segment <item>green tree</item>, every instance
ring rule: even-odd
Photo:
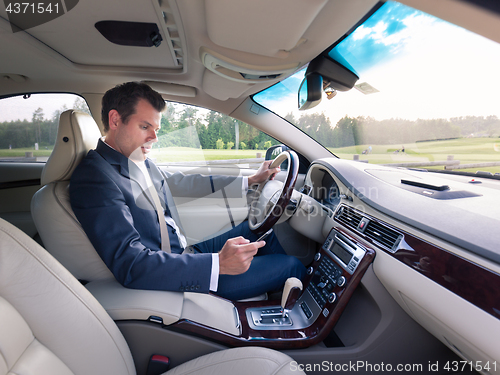
[[[185,107],[182,113],[181,112],[181,117],[178,126],[180,128],[184,128],[190,126],[194,126],[196,121],[196,115],[198,111],[199,110],[195,107],[191,106],[185,106]]]
[[[216,142],[216,149],[220,149],[219,150],[224,148],[224,143],[220,137]]]
[[[355,145],[354,128],[354,119],[346,116],[340,120],[335,126],[333,135],[334,139],[334,147],[342,147],[351,146]]]
[[[90,111],[86,102],[83,98],[79,97],[77,97],[74,102],[73,105],[73,109],[86,113],[90,115],[91,115]]]
[[[172,131],[175,127],[175,108],[172,103],[168,102],[167,101],[166,106],[166,107],[162,115],[161,121],[161,125],[160,129],[157,134],[159,137]]]
[[[241,142],[245,143],[246,147],[252,149],[253,149],[256,142],[258,143],[259,141],[258,139],[261,132],[257,129],[245,123],[238,120],[239,128],[239,136],[240,144],[241,146]]]
[[[41,144],[42,140],[42,136],[41,127],[43,122],[44,116],[43,109],[39,107],[34,112],[32,116],[32,122],[34,130],[35,138],[35,142],[39,144]]]

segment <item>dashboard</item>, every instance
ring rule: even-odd
[[[340,203],[343,196],[344,196],[339,187],[339,186],[333,176],[332,172],[325,168],[313,164],[307,174],[304,185],[300,190],[300,193],[309,196],[319,203],[323,208],[327,210],[330,217]]]
[[[324,205],[333,210],[337,207],[340,202],[340,193],[339,188],[337,184],[331,175],[326,171],[324,171],[324,175],[321,182],[321,188],[317,190],[319,194],[318,198],[320,203],[324,204]]]
[[[494,228],[500,226],[500,210],[497,204],[500,194],[498,181],[475,178],[472,184],[469,177],[399,169],[331,158],[319,160],[311,164],[300,190],[302,202],[297,209],[320,214],[321,220],[311,216],[306,220],[290,219],[291,226],[298,231],[314,233],[314,228],[321,227],[321,234],[326,240],[321,249],[329,260],[314,272],[308,290],[315,303],[308,299],[307,305],[322,306],[330,297],[329,291],[340,276],[339,270],[347,277],[346,267],[351,255],[343,252],[344,247],[335,247],[334,255],[324,250],[334,232],[339,234],[363,249],[374,250],[373,271],[393,298],[410,316],[461,356],[492,361],[500,357],[496,349],[492,349],[495,332],[500,333],[500,303],[497,296],[500,285],[500,252],[497,245],[500,241],[500,232]],[[309,237],[319,238],[316,233]]]
[[[286,319],[281,315],[277,301],[236,302],[234,314],[239,322],[239,336],[213,330],[207,333],[207,327],[188,321],[179,321],[175,327],[197,334],[210,336],[229,345],[264,345],[278,349],[303,348],[320,343],[335,329],[344,330],[344,338],[364,341],[365,333],[376,335],[381,323],[387,324],[387,331],[398,325],[392,309],[384,310],[388,304],[397,304],[405,312],[404,319],[412,319],[463,358],[492,363],[500,358],[497,342],[500,335],[500,264],[494,261],[496,246],[487,245],[492,241],[500,242],[498,231],[488,235],[491,224],[500,226],[497,206],[493,203],[499,196],[500,191],[489,189],[486,179],[482,184],[469,184],[463,179],[438,179],[435,174],[390,168],[330,158],[317,160],[311,164],[299,190],[294,190],[292,197],[296,203],[286,219],[291,228],[316,242],[316,253],[303,282],[304,290]],[[447,195],[444,200],[442,194],[433,195],[432,186],[441,187],[446,184],[453,191],[468,191],[474,194]],[[461,245],[472,242],[488,257],[481,256],[470,247]],[[494,215],[491,221],[479,216],[480,212]],[[482,234],[483,239],[470,237],[470,231]],[[477,222],[464,218],[463,212],[468,212]],[[372,324],[373,331],[360,329],[365,324]],[[491,206],[489,211],[479,209],[483,203]],[[403,179],[416,184],[401,186]]]

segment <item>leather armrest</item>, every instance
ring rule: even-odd
[[[86,287],[100,303],[112,318],[114,320],[146,320],[151,316],[156,316],[163,319],[163,324],[168,325],[176,322],[180,319],[183,308],[184,300],[184,294],[179,292],[175,292],[129,289],[124,287],[114,279],[89,282]]]
[[[184,301],[181,318],[194,322],[238,336],[240,335],[240,320],[236,309],[233,303],[224,299],[210,294],[190,293],[185,292],[184,295]]]
[[[89,282],[86,287],[101,304],[113,320],[147,320],[151,316],[161,317],[165,325],[173,324],[182,318],[188,320],[235,335],[240,335],[240,322],[234,306],[231,302],[213,295],[197,293],[187,293],[160,291],[129,289],[124,287],[114,279],[108,279]]]

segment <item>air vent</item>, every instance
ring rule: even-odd
[[[182,68],[184,72],[186,68],[185,60],[186,58],[185,38],[184,33],[180,19],[180,14],[174,1],[152,0],[152,2],[158,14],[160,21],[160,27],[165,37],[165,40],[171,53],[174,64],[177,68]]]
[[[380,223],[374,221],[370,221],[366,227],[364,233],[366,236],[374,240],[388,249],[392,252],[396,251],[399,243],[403,236],[397,232]]]
[[[170,8],[164,8],[162,12],[163,19],[164,25],[163,29],[165,33],[170,44],[170,48],[176,63],[179,67],[183,65],[183,54],[182,43],[177,25],[174,20],[173,14]]]
[[[370,217],[362,214],[349,206],[341,205],[336,212],[335,217],[336,220],[346,226],[360,233],[369,238],[392,253],[396,252],[401,241],[404,237],[402,234],[390,228],[389,226],[374,220]]]
[[[353,229],[357,230],[359,224],[363,217],[363,216],[351,208],[347,206],[341,206],[335,217],[339,221],[343,224]]]

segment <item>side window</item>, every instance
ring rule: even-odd
[[[205,165],[215,165],[219,166],[241,164],[248,164],[250,168],[259,165],[264,159],[266,150],[273,145],[279,144],[278,141],[257,129],[243,122],[218,112],[183,104],[167,102],[167,106],[161,121],[161,128],[158,133],[158,141],[153,147],[151,157],[155,159],[158,164],[169,165],[181,164],[194,166]]]
[[[87,105],[83,98],[73,94],[28,94],[0,99],[0,162],[46,162],[54,146],[58,127],[60,114],[66,110],[71,108],[90,113]]]
[[[264,133],[247,124],[215,111],[182,104],[167,102],[167,107],[163,114],[157,142],[153,144],[152,150],[149,155],[159,166],[172,172],[181,171],[186,174],[208,174],[232,176],[250,175],[262,164],[267,149],[278,142]],[[242,222],[247,218],[249,209],[246,195],[225,195],[227,191],[223,189],[202,197],[185,197],[180,194],[173,197],[183,231],[190,244],[199,242],[212,237],[214,233],[218,233]],[[241,180],[235,180],[235,184],[228,191],[241,192],[243,187]]]

